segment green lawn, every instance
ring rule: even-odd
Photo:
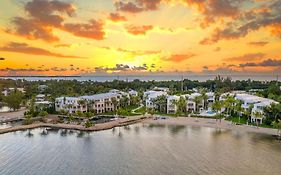
[[[239,121],[239,117],[228,117],[230,118],[226,118],[226,120],[234,122],[234,123],[247,124],[247,119],[244,117],[240,117],[240,123]]]
[[[145,105],[144,107],[143,105],[142,107],[135,111],[135,113],[141,113],[139,114],[145,113],[146,109]]]
[[[240,119],[240,123],[239,121],[239,117],[229,117],[231,118],[226,118],[226,120],[234,122],[234,123],[247,124],[247,120],[245,117],[241,117]],[[272,125],[260,124],[257,126],[262,127],[267,128],[274,128]],[[248,123],[248,124],[254,126],[256,126],[258,125],[256,124],[257,123]]]

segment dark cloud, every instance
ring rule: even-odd
[[[68,16],[72,16],[75,12],[75,8],[71,3],[63,2],[56,0],[51,1],[47,0],[34,0],[30,2],[27,2],[24,8],[28,12],[30,16],[34,17],[39,23],[51,26],[54,26],[59,27],[63,21],[64,16],[63,18],[62,14],[67,14]]]
[[[107,18],[110,20],[116,22],[123,21],[127,21],[126,17],[121,15],[118,13],[110,13],[109,17]]]
[[[210,68],[207,66],[203,66],[203,69],[208,70]]]
[[[254,42],[249,42],[246,44],[253,46],[264,46],[268,44],[268,42],[262,41],[258,41]]]
[[[101,40],[104,39],[105,33],[103,30],[103,26],[104,26],[103,22],[92,19],[87,23],[73,24],[75,23],[66,23],[63,28],[66,31],[73,34],[73,35],[81,37],[89,38],[97,40]]]
[[[203,18],[199,18],[200,26],[203,28],[207,27],[212,23],[216,23],[217,19],[226,18],[232,18],[236,17],[239,13],[239,7],[243,6],[242,5],[242,0],[186,0],[182,1],[184,2],[191,6],[196,6],[198,10],[203,16]]]
[[[122,11],[132,13],[138,13],[144,11],[149,11],[158,9],[158,7],[161,2],[161,0],[132,0],[130,1],[125,2],[119,1],[115,2],[115,6],[118,11]]]
[[[7,29],[6,31],[9,33],[15,34],[20,36],[25,37],[32,40],[36,39],[40,39],[48,42],[52,42],[59,41],[59,38],[54,35],[53,32],[53,28],[48,25],[42,24],[38,20],[34,19],[27,19],[20,17],[15,17],[12,19],[12,23],[16,26],[15,27],[14,29]]]
[[[253,62],[250,62],[243,64],[238,65],[241,67],[260,67],[258,66],[267,67],[272,67],[281,66],[281,59],[269,59],[265,60],[261,62],[257,63]]]
[[[263,57],[264,59],[265,54],[263,53],[247,53],[249,54],[240,55],[242,56],[232,57],[226,58],[223,60],[227,61],[234,62],[252,61],[261,60]]]
[[[5,59],[6,58],[0,57],[0,61],[4,61]]]
[[[113,72],[123,72],[138,71],[147,71],[148,69],[147,65],[145,64],[141,66],[131,66],[124,64],[116,64],[115,67],[110,68],[106,67],[97,67],[95,68],[95,72],[99,73],[104,72],[112,71]]]
[[[135,26],[131,25],[130,26],[126,26],[126,29],[128,33],[135,35],[144,35],[149,31],[153,29],[153,26],[151,25]]]
[[[281,17],[280,13],[281,9],[281,1],[273,1],[262,7],[258,7],[241,13],[236,19],[232,21],[227,23],[224,28],[216,28],[209,38],[208,37],[200,41],[200,44],[212,44],[222,40],[239,39],[239,38],[247,36],[250,32],[259,30],[261,28],[268,28],[271,32],[272,35],[281,38]],[[268,9],[269,10],[264,10],[264,9]]]
[[[54,36],[53,32],[53,28],[60,28],[64,19],[64,13],[71,17],[75,13],[75,9],[73,5],[69,3],[57,1],[57,0],[52,1],[46,0],[32,0],[34,1],[27,2],[24,7],[25,10],[28,14],[28,18],[18,17],[14,17],[11,22],[15,25],[14,29],[8,29],[7,32],[16,34],[25,37],[29,39],[41,39],[45,41],[50,42],[58,41],[59,39],[58,37]]]
[[[25,73],[37,73],[37,74],[39,73],[52,71],[57,72],[64,72],[69,70],[67,68],[53,67],[49,68],[45,68],[45,69],[41,67],[35,68],[12,68],[6,67],[8,68],[4,68],[0,69],[0,72],[7,72],[7,73],[12,75],[15,74],[20,73],[18,74]]]
[[[169,57],[165,57],[161,59],[165,61],[177,62],[181,62],[193,57],[196,56],[196,55],[192,53],[187,53],[189,54],[178,54],[170,55]]]
[[[100,40],[104,38],[103,23],[99,21],[92,19],[87,23],[65,23],[65,16],[72,17],[75,13],[76,10],[73,4],[68,2],[63,2],[56,0],[33,0],[24,4],[24,10],[28,13],[27,17],[15,17],[11,20],[14,25],[14,28],[6,30],[7,32],[25,37],[29,39],[40,39],[49,42],[54,42],[59,41],[59,38],[53,34],[53,29],[58,29],[66,31],[76,36],[89,38],[97,40]]]
[[[49,56],[65,58],[84,58],[82,57],[75,56],[69,55],[65,55],[57,53],[51,52],[47,50],[41,48],[29,46],[28,44],[24,43],[11,42],[6,45],[1,47],[0,46],[0,51],[16,52],[21,53],[33,55],[38,55]]]

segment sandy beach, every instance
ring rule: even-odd
[[[244,132],[251,132],[268,134],[272,135],[276,135],[277,133],[277,129],[268,128],[264,128],[248,125],[235,125],[230,123],[232,122],[226,120],[216,121],[216,119],[201,118],[185,117],[181,117],[173,118],[175,117],[170,117],[166,119],[160,119],[156,120],[152,119],[147,119],[143,121],[143,123],[152,124],[174,125],[185,125],[196,126],[205,127],[218,128],[225,129],[238,130]]]

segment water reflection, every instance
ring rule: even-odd
[[[42,136],[47,136],[48,135],[48,131],[44,128],[43,128],[41,133],[39,134]]]
[[[26,135],[28,137],[33,137],[34,135],[29,128],[28,131]]]
[[[246,133],[223,129],[185,126],[152,125],[146,124],[136,124],[129,127],[118,127],[111,130],[96,132],[90,132],[62,129],[42,128],[0,135],[0,174],[7,175],[30,174],[49,174],[72,175],[79,174],[83,175],[90,174],[132,174],[136,175],[149,174],[178,174],[176,175],[196,174],[280,174],[281,168],[281,142],[279,142],[269,135],[250,133]]]
[[[140,128],[137,124],[134,128],[135,132],[138,133],[139,133]]]
[[[61,129],[60,134],[62,137],[63,137],[67,136],[68,132],[68,130],[66,129]]]
[[[169,129],[171,134],[175,135],[182,131],[187,127],[183,125],[169,125],[168,128]]]

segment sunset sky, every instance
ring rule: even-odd
[[[227,73],[225,74],[240,73],[281,74],[281,0],[126,0],[15,0],[0,0],[0,75],[90,75],[110,73],[144,74],[149,73],[174,72],[208,74]]]

